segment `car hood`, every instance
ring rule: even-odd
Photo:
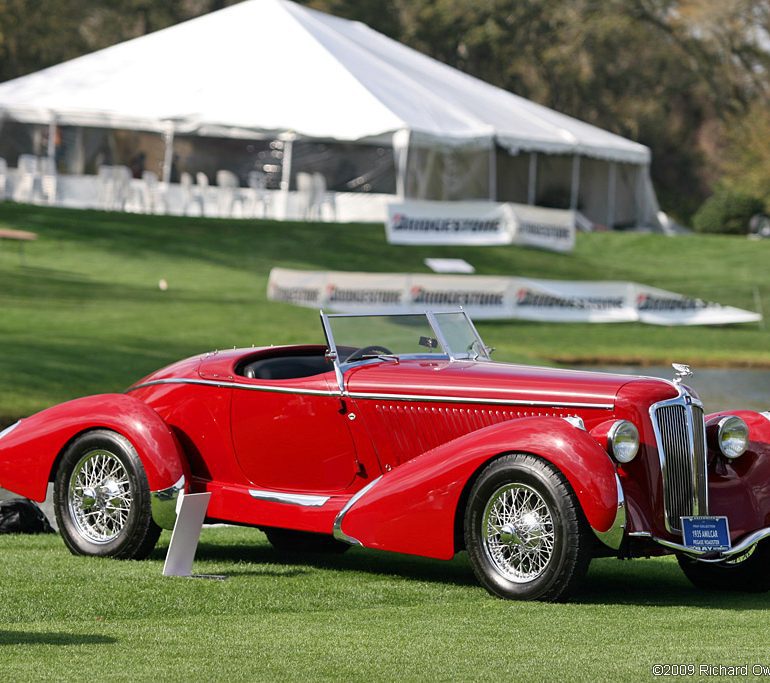
[[[647,385],[657,396],[677,396],[676,388],[664,380],[627,375],[524,366],[493,362],[412,360],[398,363],[385,362],[352,368],[346,375],[346,387],[351,394],[369,394],[393,397],[441,397],[446,398],[492,400],[529,403],[533,405],[582,405],[609,408],[613,407],[618,393],[622,387],[630,382]]]

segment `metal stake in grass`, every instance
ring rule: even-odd
[[[163,571],[163,576],[171,576],[191,578],[203,578],[223,580],[228,577],[221,575],[193,575],[191,571],[211,493],[187,494],[182,493],[178,505],[177,516]]]

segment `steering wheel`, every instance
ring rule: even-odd
[[[379,345],[370,345],[368,346],[362,347],[353,352],[346,360],[345,362],[353,362],[359,360],[361,360],[367,356],[393,355],[392,351],[386,347]]]

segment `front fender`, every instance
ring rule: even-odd
[[[618,492],[615,466],[606,452],[588,433],[557,417],[534,417],[508,421],[479,430],[454,440],[414,458],[388,473],[347,507],[337,524],[341,536],[356,540],[366,547],[447,559],[455,554],[454,533],[455,514],[465,488],[480,469],[496,456],[511,452],[525,452],[541,457],[554,465],[568,480],[577,497],[589,524],[596,532],[605,532],[613,525],[618,511]]]
[[[124,394],[105,394],[81,398],[58,405],[23,419],[12,429],[6,431],[0,440],[0,487],[36,501],[43,501],[58,457],[69,443],[79,434],[93,429],[102,428],[120,433],[132,443],[144,466],[151,491],[161,491],[174,488],[185,474],[185,462],[180,448],[174,436],[157,413],[141,401]]]
[[[726,415],[735,415],[744,419],[749,427],[750,441],[745,454],[730,462],[717,451],[710,451],[709,480],[709,514],[728,516],[730,532],[733,541],[759,529],[770,526],[770,414],[742,411],[725,411],[706,416],[707,425]]]

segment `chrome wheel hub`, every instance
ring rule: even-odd
[[[497,571],[508,580],[518,583],[525,583],[535,579],[544,573],[553,554],[555,536],[552,515],[545,500],[535,489],[523,484],[508,484],[498,489],[490,498],[485,508],[482,521],[482,543],[486,555]]]
[[[98,544],[104,544],[116,539],[127,523],[133,498],[130,481],[125,466],[113,453],[105,450],[93,450],[84,455],[76,465],[70,478],[68,497],[68,505],[71,518],[79,533],[89,541]]]

